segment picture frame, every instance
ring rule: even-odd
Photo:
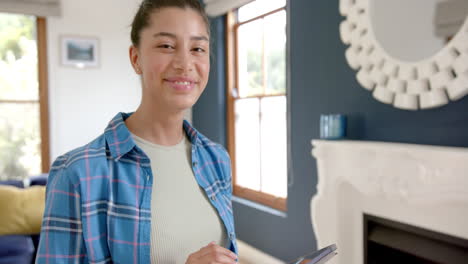
[[[95,37],[73,36],[60,36],[61,52],[61,64],[64,66],[69,66],[77,68],[81,68],[98,67],[100,54],[99,49],[99,39]]]

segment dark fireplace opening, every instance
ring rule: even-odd
[[[459,238],[410,225],[370,215],[364,214],[364,264],[390,264],[400,263],[423,264],[464,264],[468,263],[468,240]]]

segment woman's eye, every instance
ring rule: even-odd
[[[196,52],[204,52],[206,51],[202,48],[198,47],[191,49]]]
[[[158,48],[167,49],[173,49],[174,47],[168,44],[162,44],[157,46]]]

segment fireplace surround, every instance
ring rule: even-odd
[[[333,243],[337,244],[339,254],[329,263],[338,264],[364,264],[364,215],[367,214],[436,232],[464,240],[468,240],[468,148],[463,148],[379,142],[338,140],[336,141],[312,140],[312,155],[316,158],[318,174],[317,194],[311,199],[311,217],[319,248]]]

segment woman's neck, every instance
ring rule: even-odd
[[[155,109],[147,108],[141,105],[130,117],[125,120],[127,126],[131,133],[146,140],[159,145],[170,146],[178,144],[184,138],[183,123],[183,112],[175,113],[170,113]]]

